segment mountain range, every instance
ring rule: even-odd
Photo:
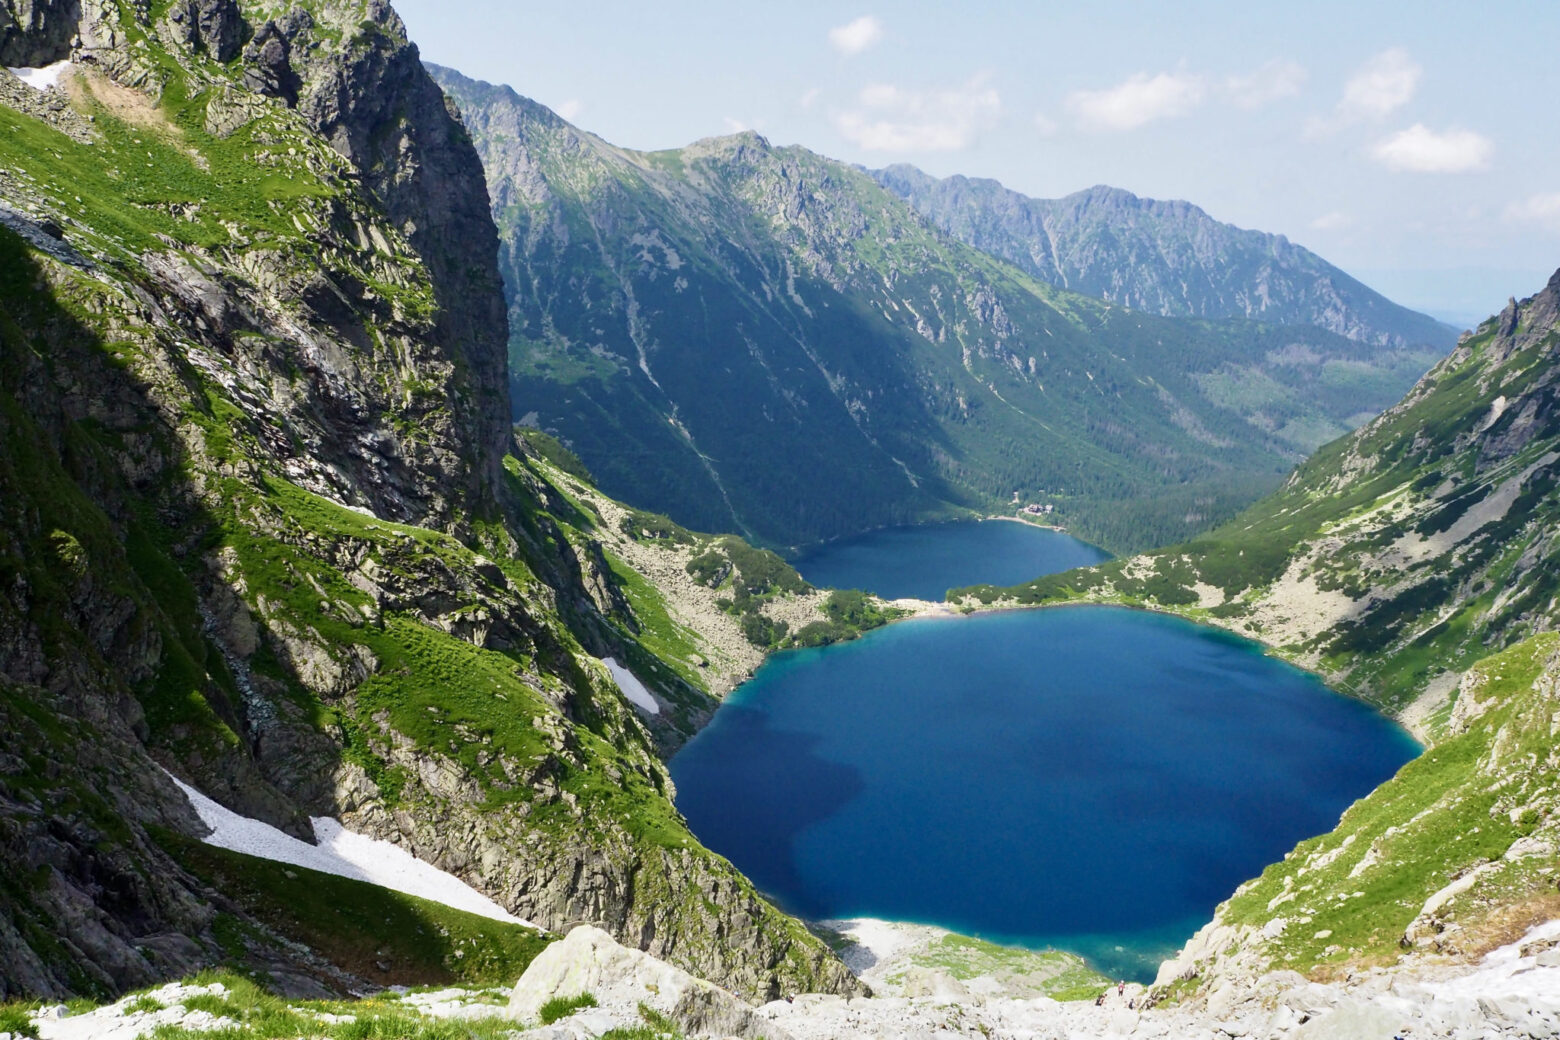
[[[1316,323],[1272,324],[1241,316],[1167,317],[1066,290],[947,234],[863,170],[747,133],[649,154],[616,148],[513,92],[434,67],[433,75],[458,103],[488,173],[509,305],[515,418],[555,434],[579,454],[609,493],[697,528],[737,530],[765,544],[792,545],[940,515],[1010,509],[1015,501],[1048,504],[1062,523],[1116,550],[1176,541],[1224,518],[1278,482],[1299,457],[1389,404],[1451,343],[1450,330],[1389,304],[1355,283],[1334,300],[1345,335]],[[1291,248],[1270,261],[1266,238],[1221,229],[1248,295],[1321,299],[1341,273]],[[1096,249],[1096,263],[1136,271],[1134,248]],[[1362,332],[1378,310],[1399,321],[1406,334]],[[1167,244],[1196,222],[1161,220],[1158,238]],[[1143,266],[1144,279],[1159,279],[1164,263]]]
[[[1030,198],[991,180],[956,176],[939,180],[902,163],[871,174],[933,224],[960,241],[998,257],[1051,284],[1147,312],[1170,316],[1250,319],[1281,326],[1310,325],[1362,342],[1395,347],[1432,346],[1449,350],[1457,330],[1391,302],[1321,258],[1281,236],[1221,224],[1192,203],[1139,198],[1129,192],[1101,185],[1054,200]]]

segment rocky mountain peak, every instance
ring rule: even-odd
[[[872,174],[944,232],[1053,284],[1153,314],[1210,318],[1244,318],[1282,325],[1310,325],[1381,348],[1424,350],[1427,360],[1454,344],[1456,332],[1428,317],[1400,307],[1283,236],[1239,228],[1220,222],[1189,201],[1142,198],[1122,189],[1100,184],[1058,199],[1031,198],[993,181],[954,177],[938,180],[901,164]]]

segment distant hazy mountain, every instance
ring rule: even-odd
[[[516,418],[556,433],[578,452],[610,493],[703,530],[738,530],[770,543],[795,544],[966,509],[1010,508],[1014,500],[1051,503],[1069,526],[1118,548],[1159,544],[1194,533],[1274,486],[1299,456],[1393,401],[1439,353],[1360,343],[1314,328],[1163,318],[1061,290],[940,232],[863,171],[795,147],[778,149],[751,132],[651,154],[618,149],[515,93],[434,68],[435,77],[458,102],[488,174],[510,304],[512,389]]]
[[[1444,352],[1454,345],[1458,331],[1428,316],[1399,306],[1287,238],[1221,223],[1190,202],[1144,199],[1119,189],[1100,185],[1056,200],[1030,198],[989,179],[934,178],[910,165],[898,164],[872,175],[934,224],[961,241],[1007,261],[1052,284],[1165,316],[1243,317],[1281,325],[1309,324],[1359,341],[1392,346],[1424,345]]]

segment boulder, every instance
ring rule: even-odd
[[[525,1021],[535,1021],[547,1000],[590,993],[602,1008],[634,1014],[641,1003],[669,1017],[690,1036],[743,1037],[782,1040],[774,1025],[755,1014],[753,1008],[722,988],[644,953],[622,946],[603,930],[588,924],[575,927],[565,939],[548,947],[531,964],[512,991],[509,1007],[514,1016]]]

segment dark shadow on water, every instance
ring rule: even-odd
[[[864,790],[864,779],[856,769],[819,758],[812,752],[821,739],[814,735],[770,729],[766,713],[728,703],[705,735],[720,727],[722,740],[695,739],[672,761],[672,774],[679,791],[677,805],[696,835],[721,835],[718,851],[737,864],[751,880],[790,912],[804,916],[821,917],[827,910],[821,903],[798,896],[804,889],[793,855],[795,839],[812,824],[830,817]]]

